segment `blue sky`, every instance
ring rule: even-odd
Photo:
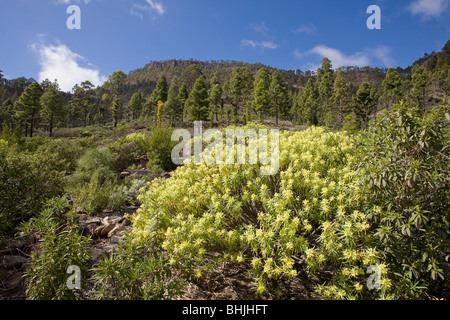
[[[126,72],[142,67],[151,60],[181,59],[216,60],[233,60],[249,62],[258,62],[282,69],[316,69],[324,55],[330,58],[335,68],[345,65],[374,66],[384,67],[395,66],[407,67],[426,52],[439,51],[450,37],[450,0],[265,0],[16,0],[0,0],[0,68],[9,79],[21,76],[32,77],[38,80],[57,78],[63,90],[68,91],[76,83],[88,80],[99,86],[114,70],[121,69]],[[69,30],[65,24],[69,16],[66,12],[69,5],[78,5],[81,11],[81,30]],[[366,11],[370,5],[378,5],[381,10],[381,30],[369,30],[365,23],[370,16]]]

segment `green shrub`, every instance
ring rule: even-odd
[[[141,155],[146,154],[150,149],[150,135],[146,133],[134,133],[127,135],[125,139],[128,142],[132,142],[136,144],[138,152]]]
[[[147,181],[143,179],[134,179],[129,182],[129,186],[124,186],[124,187],[122,192],[124,196],[127,203],[131,205],[136,205],[134,206],[140,205],[140,201],[138,200],[138,196],[142,193],[140,192],[145,190],[147,186]]]
[[[137,245],[131,241],[126,241],[120,247],[118,251],[103,259],[92,270],[94,273],[91,279],[94,283],[94,289],[93,294],[96,298],[103,299],[132,300],[152,300],[171,299],[175,294],[180,294],[184,283],[182,279],[175,280],[172,274],[170,266],[165,258],[156,250],[154,245],[150,247],[145,247]]]
[[[71,196],[78,210],[92,214],[99,212],[104,209],[108,209],[117,210],[125,202],[125,198],[121,191],[122,191],[122,187],[118,183],[117,178],[111,178],[106,175],[103,168],[101,168],[93,172],[89,182],[71,190]]]
[[[92,135],[89,131],[85,131],[80,134],[80,138],[84,138],[91,137]]]
[[[84,281],[81,289],[69,289],[67,286],[67,281],[70,275],[67,272],[69,266],[77,266],[80,268],[82,279],[85,275],[89,259],[89,253],[86,248],[90,240],[79,233],[79,229],[74,219],[73,213],[69,213],[66,224],[61,224],[57,218],[60,213],[58,207],[54,207],[50,201],[49,206],[43,211],[41,215],[22,228],[34,235],[36,231],[40,236],[40,244],[37,250],[32,252],[30,263],[26,270],[25,275],[27,286],[27,298],[33,300],[55,300],[78,299],[83,298]],[[61,206],[61,201],[56,200],[55,204]]]
[[[58,156],[52,153],[32,152],[27,151],[21,152],[16,145],[10,146],[2,140],[0,140],[0,159],[0,232],[12,232],[17,224],[39,213],[45,203],[46,199],[61,195],[64,191],[65,185],[65,181],[64,177],[67,170],[67,164],[59,159]]]
[[[366,195],[368,203],[377,205],[376,210],[370,211],[369,217],[373,230],[375,246],[382,252],[392,274],[394,290],[400,298],[423,298],[425,293],[437,295],[442,295],[446,287],[448,299],[450,270],[448,262],[450,257],[450,177],[449,173],[450,163],[450,155],[449,140],[444,137],[445,119],[444,113],[449,111],[448,108],[436,108],[424,114],[417,108],[409,108],[404,102],[394,106],[393,110],[377,117],[370,125],[362,144],[365,157],[363,161],[364,169],[362,174],[365,190],[362,194]]]
[[[352,113],[345,115],[344,120],[342,126],[342,130],[351,134],[358,132],[360,129],[360,125],[356,117],[353,113]]]
[[[176,166],[173,162],[171,156],[172,149],[176,146],[177,142],[171,141],[173,129],[169,127],[162,126],[160,127],[156,127],[151,131],[150,138],[149,151],[147,154],[149,161],[148,167],[150,168],[155,166],[159,166],[165,171],[170,171],[176,168]]]
[[[61,138],[57,139],[49,140],[44,144],[38,147],[37,152],[46,153],[55,153],[58,157],[58,159],[66,161],[68,165],[68,170],[73,172],[76,168],[78,160],[82,157],[87,149],[95,147],[96,143],[95,139],[87,138],[81,138],[75,139]]]

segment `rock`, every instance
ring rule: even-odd
[[[109,216],[107,216],[105,217],[101,220],[101,223],[104,225],[109,225],[111,223],[110,219],[111,221],[111,217]]]
[[[102,231],[105,227],[106,226],[102,225],[97,227],[96,227],[92,234],[92,235],[97,237],[101,235]]]
[[[140,207],[134,206],[126,206],[128,207],[123,207],[122,206],[121,211],[127,214],[135,214],[137,210]]]
[[[163,172],[165,173],[161,173],[160,176],[162,178],[167,179],[171,177],[172,175],[172,173],[170,172]]]
[[[124,230],[124,226],[120,225],[121,224],[116,224],[116,226],[110,231],[109,232],[107,235],[108,238],[110,238],[120,231]]]
[[[121,224],[124,220],[125,218],[121,216],[111,216],[113,217],[109,217],[108,221],[109,222],[104,224]]]
[[[86,219],[81,223],[88,225],[91,224],[98,224],[102,223],[102,219],[99,217],[90,217]]]
[[[113,235],[110,240],[110,244],[114,244],[117,245],[123,242],[123,240],[120,236],[114,235]]]
[[[130,222],[132,221],[126,218],[124,218],[124,220],[121,224],[123,225],[121,226],[128,227],[126,226],[131,226],[132,223]]]
[[[111,223],[111,224],[104,226],[104,227],[101,231],[100,235],[103,236],[107,236],[111,230],[112,231],[117,225],[118,224]]]
[[[102,255],[104,252],[104,251],[98,248],[92,247],[90,248],[88,248],[88,250],[90,253],[91,257],[90,259],[91,263],[95,263],[99,261],[102,256]]]
[[[121,172],[120,174],[120,178],[123,179],[129,176],[130,176],[130,172]]]
[[[13,249],[22,248],[30,242],[30,240],[24,237],[20,237],[22,238],[11,239],[7,240],[6,243],[6,248],[11,249]]]
[[[140,157],[140,161],[139,162],[142,167],[142,168],[146,168],[147,164],[149,161],[148,157],[145,155]]]
[[[96,224],[89,224],[83,228],[83,235],[87,236],[90,235],[95,235],[95,231],[99,226]],[[98,231],[101,232],[101,230]]]
[[[21,272],[16,272],[18,273],[14,273],[7,281],[7,288],[10,289],[14,288],[20,285],[23,281],[23,273]]]
[[[10,269],[17,268],[21,268],[23,264],[27,262],[29,260],[28,259],[22,256],[12,255],[6,255],[8,256],[4,256],[0,257],[0,264],[3,268]]]
[[[111,253],[117,250],[119,246],[115,245],[109,244],[111,245],[107,245],[103,246],[103,249],[105,253]]]

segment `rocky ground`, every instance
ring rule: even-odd
[[[0,239],[0,300],[19,300],[26,299],[26,290],[24,278],[24,272],[31,257],[31,253],[38,244],[38,240],[33,237],[20,237],[12,238],[6,238]],[[101,259],[104,254],[108,254],[117,249],[126,230],[131,229],[131,223],[129,219],[123,218],[125,213],[134,213],[138,208],[131,206],[122,208],[120,212],[116,212],[105,210],[102,214],[93,217],[81,214],[78,220],[81,232],[86,236],[91,236],[92,240],[91,245],[87,248],[91,255],[90,267]]]
[[[173,299],[180,300],[244,300],[263,299],[260,297],[256,296],[248,270],[243,265],[232,263],[226,263],[216,270],[205,275],[186,287],[183,294]],[[102,257],[118,249],[125,233],[132,228],[131,221],[123,216],[134,214],[139,207],[133,206],[122,207],[119,211],[104,210],[100,215],[90,216],[81,213],[78,218],[78,224],[83,235],[90,236],[92,240],[88,250],[91,256],[89,268],[93,267]],[[0,300],[26,300],[26,288],[24,273],[31,257],[31,253],[39,244],[39,240],[31,236],[27,237],[19,237],[12,238],[0,238]],[[318,295],[314,294],[312,283],[305,274],[285,282],[278,286],[278,295],[268,295],[264,299],[290,299],[294,300],[321,299]],[[139,172],[125,171],[121,173],[121,178],[134,174],[148,175],[140,169]],[[160,177],[169,178],[171,173],[162,173]]]

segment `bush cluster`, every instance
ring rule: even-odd
[[[133,218],[134,229],[131,237],[135,243],[144,245],[155,237],[159,238],[171,265],[180,269],[190,278],[197,277],[224,261],[233,261],[245,264],[251,268],[256,292],[261,295],[274,288],[281,278],[293,278],[303,269],[315,279],[317,292],[327,299],[423,298],[430,294],[445,296],[450,274],[448,266],[449,237],[448,182],[449,153],[448,140],[444,136],[444,113],[449,111],[445,106],[425,114],[401,104],[374,120],[368,131],[354,137],[342,132],[331,133],[322,128],[313,127],[301,132],[281,132],[280,137],[280,170],[274,176],[259,176],[259,165],[225,165],[189,164],[178,168],[169,180],[155,179],[139,199],[144,203]],[[378,273],[377,289],[367,286],[369,276],[367,272],[375,269]]]

